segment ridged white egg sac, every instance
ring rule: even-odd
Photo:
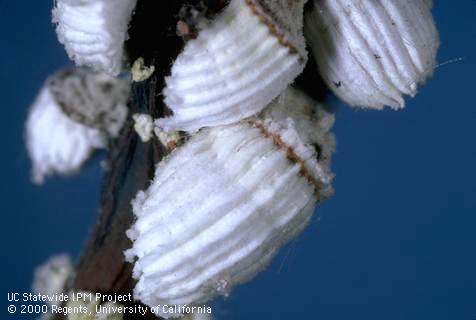
[[[64,285],[68,278],[72,275],[74,268],[70,257],[65,254],[61,254],[49,258],[46,262],[41,265],[34,271],[34,275],[32,287],[32,291],[34,294],[51,295],[64,293]],[[47,300],[46,302],[53,305],[61,302]]]
[[[107,146],[107,139],[117,135],[125,120],[128,112],[126,105],[129,90],[124,85],[125,80],[118,79],[102,74],[97,74],[85,69],[65,69],[50,77],[46,82],[31,108],[28,117],[26,125],[26,146],[33,165],[32,181],[39,184],[43,182],[45,177],[52,174],[68,174],[75,173],[97,148],[103,148]]]
[[[171,75],[166,78],[166,86],[163,92],[166,105],[174,112],[173,116],[157,120],[159,124],[165,131],[181,130],[192,132],[204,127],[235,123],[260,111],[284,90],[302,71],[307,59],[304,38],[302,34],[303,14],[303,7],[306,0],[231,0],[230,4],[212,20],[209,26],[200,31],[197,38],[189,41],[172,66]]]
[[[136,258],[133,275],[138,281],[134,290],[134,297],[149,306],[162,305],[195,305],[206,302],[218,294],[227,295],[234,286],[250,279],[266,267],[278,250],[308,224],[318,200],[330,195],[332,191],[332,176],[329,166],[330,158],[335,146],[334,136],[329,132],[334,118],[313,101],[294,89],[289,89],[258,116],[236,124],[203,129],[189,140],[186,144],[173,152],[157,166],[154,180],[146,191],[140,191],[132,203],[134,215],[138,218],[127,233],[134,245],[124,253],[130,262]],[[158,314],[168,318],[172,314]]]
[[[124,43],[128,36],[127,32],[129,23],[137,0],[56,0],[53,12],[53,21],[56,25],[56,31],[59,41],[64,45],[69,56],[78,66],[88,66],[98,71],[116,75],[121,72],[125,58]]]
[[[404,95],[415,96],[418,86],[424,83],[432,74],[435,67],[437,50],[439,46],[439,36],[431,12],[432,1],[424,0],[381,0],[371,1],[349,0],[314,0],[314,9],[305,16],[305,33],[322,76],[331,90],[344,101],[350,105],[378,109],[388,106],[397,109],[404,107]]]
[[[69,174],[77,172],[82,165],[90,156],[94,149],[106,147],[107,143],[106,136],[100,130],[88,127],[69,118],[61,109],[48,87],[44,87],[39,96],[34,103],[30,111],[27,122],[26,137],[27,149],[33,165],[32,179],[34,183],[40,184],[44,182],[45,177],[54,173],[59,174]]]

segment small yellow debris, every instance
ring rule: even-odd
[[[133,64],[131,69],[132,77],[133,82],[141,82],[147,79],[152,75],[155,70],[155,68],[153,65],[148,67],[144,65],[144,59],[141,57],[136,60]]]

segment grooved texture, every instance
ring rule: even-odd
[[[435,64],[437,50],[439,46],[439,38],[431,13],[431,0],[381,0],[371,1],[349,0],[314,0],[314,10],[307,14],[305,21],[305,33],[323,78],[334,93],[350,105],[380,109],[387,106],[397,109],[405,106],[403,95],[415,96],[418,85],[422,84],[432,75]]]
[[[56,0],[53,12],[53,21],[56,25],[56,30],[59,41],[64,45],[69,56],[78,66],[88,66],[98,71],[106,72],[112,75],[118,75],[122,69],[124,60],[124,43],[127,38],[127,31],[132,12],[136,4],[136,0]]]
[[[302,46],[304,39],[301,33],[302,29],[303,1],[296,1],[297,5],[290,7],[296,12],[288,13],[298,18],[297,22],[282,28],[270,19],[270,15],[260,15],[259,4],[253,2],[252,7],[247,0],[232,0],[230,4],[212,21],[209,26],[201,31],[196,39],[189,41],[172,66],[171,75],[166,78],[166,86],[164,90],[165,102],[173,112],[173,116],[159,120],[158,124],[167,131],[172,130],[196,131],[202,127],[230,124],[258,113],[277,96],[302,72],[306,59],[305,50]],[[300,55],[288,45],[283,45],[284,40],[299,47]],[[293,32],[283,33],[279,37],[276,31],[284,32],[292,28]]]
[[[155,177],[148,190],[139,192],[132,204],[137,220],[128,232],[128,236],[133,240],[133,248],[125,252],[129,260],[136,258],[133,275],[138,281],[134,291],[135,298],[150,306],[167,304],[172,305],[195,304],[206,302],[217,294],[227,295],[234,286],[250,279],[265,267],[281,246],[299,233],[308,223],[318,198],[330,195],[332,176],[329,170],[329,160],[334,147],[334,138],[328,131],[333,122],[333,117],[320,109],[313,112],[313,102],[290,88],[286,94],[271,105],[269,111],[247,122],[202,130],[182,147],[178,149],[157,166]],[[303,168],[318,184],[313,184],[303,173]],[[313,144],[320,144],[321,155],[317,154]],[[262,129],[265,125],[268,134],[264,135]],[[291,149],[297,157],[289,157]],[[272,136],[279,137],[279,143]],[[292,107],[294,112],[287,113]]]
[[[301,57],[305,58],[307,55],[305,40],[302,35],[303,23],[303,17],[304,5],[307,0],[246,0],[246,3],[252,8],[253,12],[259,16],[262,22],[266,23],[270,29],[278,38],[282,44],[289,47],[292,52],[298,53]]]

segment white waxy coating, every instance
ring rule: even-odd
[[[305,21],[305,33],[323,78],[334,93],[347,103],[354,106],[382,109],[385,105],[397,109],[405,106],[403,95],[415,96],[418,85],[422,84],[432,75],[436,60],[436,55],[439,44],[439,37],[431,13],[432,2],[427,0],[381,0],[371,1],[349,0],[314,0],[314,10],[307,15]]]
[[[64,293],[64,284],[71,275],[73,271],[73,264],[70,257],[64,253],[59,255],[53,256],[35,270],[32,287],[32,291],[34,294],[51,295]],[[57,304],[57,301],[49,301],[45,301],[51,305]]]
[[[69,118],[62,110],[50,91],[49,86],[45,86],[34,103],[30,111],[26,125],[26,139],[27,149],[32,162],[33,167],[32,180],[36,183],[42,183],[45,177],[54,173],[63,174],[68,174],[75,173],[90,156],[95,149],[105,147],[107,142],[106,135],[97,129],[88,127]]]
[[[285,89],[302,71],[307,58],[302,31],[303,7],[305,0],[256,1],[250,0],[232,0],[230,4],[216,17],[207,28],[201,30],[197,38],[188,42],[183,51],[174,62],[170,76],[166,78],[166,87],[163,92],[167,106],[174,112],[174,116],[157,120],[158,124],[166,131],[181,130],[193,132],[199,128],[233,123],[255,114],[260,111]],[[280,11],[288,14],[279,15]]]
[[[328,132],[333,122],[333,116],[320,109],[313,111],[314,102],[293,89],[289,89],[261,115],[233,125],[204,129],[157,166],[154,180],[146,191],[140,191],[132,204],[137,220],[127,233],[133,242],[133,247],[125,253],[130,262],[136,257],[133,276],[139,280],[134,290],[134,297],[149,306],[162,305],[185,305],[203,303],[218,294],[228,295],[233,286],[248,280],[264,269],[280,247],[297,234],[306,226],[313,212],[317,199],[330,195],[332,176],[329,167],[329,159],[334,147],[334,136]],[[319,145],[319,156],[314,145]],[[159,314],[166,317],[171,314]]]
[[[137,0],[56,0],[53,12],[53,22],[57,25],[56,30],[59,41],[64,45],[69,56],[79,66],[88,66],[96,70],[115,75],[119,74],[123,67],[124,58],[124,43],[127,38],[128,25]]]
[[[108,137],[116,137],[123,125],[128,114],[127,103],[129,88],[127,81],[91,71],[83,68],[66,68],[48,78],[30,110],[26,125],[26,139],[27,149],[33,165],[33,175],[32,180],[36,183],[42,183],[45,176],[56,173],[61,174],[68,174],[76,172],[89,157],[95,149],[106,147]]]

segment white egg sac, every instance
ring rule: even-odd
[[[166,104],[174,113],[172,117],[159,119],[158,123],[165,131],[180,130],[193,132],[199,128],[233,123],[255,114],[260,111],[284,90],[302,71],[307,59],[304,39],[302,32],[304,0],[231,0],[231,2],[207,27],[200,31],[197,38],[189,41],[172,66],[171,75],[166,78],[166,87],[163,92]]]
[[[128,25],[137,0],[56,0],[53,12],[53,22],[57,25],[56,30],[59,41],[64,45],[69,56],[78,66],[89,66],[95,70],[115,75],[119,74],[122,69],[125,57],[124,52],[124,43],[127,38]]]
[[[56,173],[61,174],[68,174],[75,173],[90,156],[95,149],[107,147],[107,137],[114,137],[122,126],[127,116],[127,109],[126,104],[128,92],[124,86],[125,81],[104,75],[93,73],[84,69],[67,69],[59,72],[47,80],[40,93],[30,109],[26,125],[26,142],[29,155],[32,161],[33,169],[32,180],[36,183],[42,183],[47,175]]]
[[[422,84],[432,75],[436,60],[436,55],[439,45],[439,37],[431,12],[432,2],[427,0],[374,0],[370,1],[352,0],[314,0],[314,9],[305,17],[305,33],[322,76],[331,90],[344,101],[353,106],[381,109],[386,105],[396,109],[404,107],[404,95],[415,96],[418,85]]]
[[[32,181],[39,184],[43,183],[45,176],[55,173],[60,174],[68,174],[75,173],[90,156],[94,149],[106,147],[107,142],[105,136],[100,130],[88,127],[69,118],[61,109],[48,87],[44,87],[32,107],[27,120],[26,139],[27,147],[33,166]]]
[[[335,144],[333,135],[328,132],[333,123],[333,117],[307,97],[292,89],[288,89],[260,115],[237,124],[204,129],[158,164],[154,179],[147,191],[140,191],[132,203],[134,215],[138,218],[127,233],[133,243],[133,247],[125,252],[127,260],[132,261],[136,258],[133,275],[138,281],[134,290],[134,297],[149,306],[164,305],[192,305],[206,302],[218,294],[228,295],[233,286],[249,280],[266,267],[279,248],[295,236],[308,224],[318,200],[329,195],[332,191],[329,163]],[[168,314],[158,314],[163,317],[179,316]]]

